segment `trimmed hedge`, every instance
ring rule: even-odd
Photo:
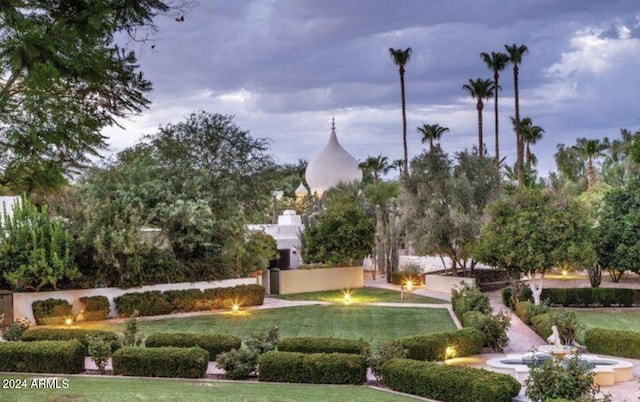
[[[412,280],[414,286],[422,286],[425,284],[424,279],[425,279],[423,275],[421,275],[409,272],[392,272],[392,283],[396,285],[404,285],[408,280]]]
[[[578,307],[607,307],[611,306],[628,307],[635,305],[636,296],[634,289],[618,288],[547,288],[542,290],[541,300],[545,300],[551,305],[569,307],[567,306]]]
[[[87,354],[88,342],[87,338],[90,336],[99,336],[103,339],[111,344],[112,351],[117,350],[120,346],[119,338],[117,334],[113,332],[100,330],[70,329],[65,328],[63,329],[32,329],[25,331],[20,340],[27,342],[31,342],[49,340],[61,341],[78,340],[85,347],[85,354]]]
[[[202,378],[206,372],[209,360],[209,353],[205,350],[199,347],[187,348],[165,347],[155,348],[145,348],[132,346],[128,346],[120,349],[112,355],[113,375],[160,377],[193,378]]]
[[[173,311],[171,305],[164,294],[159,291],[147,291],[149,292],[130,293],[124,294],[115,298],[114,301],[116,308],[120,316],[131,317],[137,309],[139,316],[148,316],[169,314]]]
[[[64,324],[66,319],[72,317],[72,305],[67,300],[61,299],[54,299],[50,298],[50,299],[35,301],[32,304],[32,310],[37,325],[55,325]]]
[[[516,314],[527,326],[532,324],[531,320],[534,316],[547,313],[549,309],[546,304],[542,304],[536,305],[532,302],[528,301],[520,301],[516,306],[515,310]]]
[[[272,382],[306,383],[329,384],[351,384],[355,385],[364,384],[367,380],[367,364],[365,356],[354,354],[334,353],[328,354],[322,353],[310,354],[290,352],[270,351],[259,356],[259,380]]]
[[[241,345],[241,339],[235,336],[215,334],[179,333],[156,333],[148,336],[145,340],[145,347],[178,347],[185,348],[197,346],[209,352],[209,358],[214,361],[220,353],[231,351],[233,349],[240,349]]]
[[[516,307],[511,305],[511,298],[513,290],[510,286],[501,290],[502,301],[504,305],[512,309]],[[527,286],[522,288],[520,296],[518,298],[519,301],[533,301],[533,294],[531,288]]]
[[[108,297],[103,296],[89,296],[85,297],[79,297],[80,302],[84,305],[84,311],[82,315],[85,321],[99,321],[107,319],[110,311],[110,306]]]
[[[531,322],[534,329],[537,334],[544,339],[546,339],[553,333],[551,328],[553,325],[553,321],[550,313],[546,313],[544,314],[540,314],[532,317]]]
[[[74,374],[80,373],[84,371],[85,361],[85,347],[77,340],[65,341],[9,342],[0,342],[0,372],[22,372],[41,373]]]
[[[445,357],[447,347],[453,347],[455,350],[455,357],[461,357],[475,355],[481,353],[485,339],[483,333],[473,328],[463,328],[456,331],[436,333],[425,335],[417,335],[401,338],[397,340],[408,352],[407,358],[416,360],[435,361],[443,361]]]
[[[367,355],[370,350],[370,344],[362,340],[356,340],[335,338],[307,337],[299,337],[297,338],[284,338],[279,340],[277,348],[280,351],[306,353],[341,353]]]
[[[254,306],[264,304],[265,288],[256,284],[240,285],[233,287],[207,289],[202,292],[198,289],[178,290],[171,290],[163,292],[156,291],[136,293],[128,293],[113,299],[120,316],[131,316],[134,310],[138,310],[140,316],[146,316],[168,314],[172,312],[185,312],[229,308],[236,302],[243,306]]]
[[[447,402],[511,402],[512,398],[518,395],[522,385],[514,378],[509,375],[491,372],[486,370],[458,366],[438,365],[433,363],[404,359],[392,359],[381,367],[382,383],[393,390]]]
[[[589,352],[628,358],[640,359],[640,331],[622,330],[616,330],[600,328],[592,328],[585,332],[585,346]]]

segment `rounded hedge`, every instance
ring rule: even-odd
[[[43,373],[72,374],[80,373],[84,371],[85,361],[85,347],[77,340],[64,341],[0,342],[0,372],[20,372]]]
[[[132,346],[128,346],[120,349],[112,355],[113,375],[135,376],[158,377],[195,378],[202,378],[206,372],[209,360],[209,353],[205,350],[199,347],[187,348],[165,347],[153,348],[145,348]]]
[[[197,346],[209,352],[209,358],[214,361],[220,353],[231,351],[233,349],[240,349],[241,345],[241,339],[235,336],[215,334],[179,333],[156,333],[148,336],[145,340],[145,347],[178,347],[185,348]]]
[[[455,351],[455,357],[461,357],[475,355],[481,353],[485,339],[483,333],[473,328],[465,328],[454,331],[437,333],[423,335],[417,335],[401,338],[397,340],[408,352],[407,356],[409,359],[431,361],[440,361],[445,360],[447,347],[452,347]]]
[[[110,310],[109,299],[105,296],[88,296],[86,297],[79,297],[80,302],[84,305],[84,311],[82,315],[85,321],[92,321],[107,320]]]
[[[619,330],[599,328],[592,328],[585,332],[585,346],[589,352],[621,357],[640,359],[640,331],[623,330]]]
[[[67,300],[50,298],[50,299],[35,301],[32,304],[32,310],[37,325],[55,325],[64,324],[67,318],[72,317],[72,305]]]
[[[367,355],[370,350],[370,345],[366,342],[362,340],[356,340],[336,338],[308,337],[299,337],[295,338],[284,338],[279,340],[278,345],[278,351],[306,353],[345,353]]]
[[[381,369],[382,381],[384,385],[394,390],[433,399],[450,402],[511,402],[513,398],[519,394],[521,385],[516,379],[506,374],[495,373],[486,370],[467,367],[442,365],[406,359],[393,359],[384,364]]]
[[[259,381],[278,382],[330,384],[350,384],[357,385],[365,383],[367,379],[367,362],[364,356],[356,354],[332,353],[328,354],[322,353],[309,354],[290,352],[270,351],[259,356]]]

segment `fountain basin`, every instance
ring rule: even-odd
[[[585,362],[594,366],[592,370],[595,374],[594,381],[596,385],[604,386],[613,385],[617,383],[629,381],[633,379],[633,363],[621,359],[584,354],[580,356],[580,360]],[[533,356],[530,352],[526,354],[510,354],[505,357],[491,359],[486,362],[487,370],[511,375],[521,382],[524,382],[528,378],[530,367],[525,362]],[[543,353],[540,355],[549,355]]]

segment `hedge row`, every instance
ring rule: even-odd
[[[589,352],[621,357],[640,359],[640,331],[622,330],[616,330],[600,328],[592,328],[585,332],[585,345]]]
[[[440,361],[445,360],[447,347],[452,347],[455,351],[455,357],[461,357],[474,355],[482,353],[484,341],[484,337],[483,333],[473,328],[465,328],[449,332],[436,333],[425,335],[417,335],[401,338],[397,340],[408,352],[407,356],[409,359],[429,361]]]
[[[277,346],[279,351],[306,353],[342,353],[367,355],[370,350],[370,344],[362,340],[356,340],[335,338],[309,337],[298,337],[296,338],[286,338],[280,339]]]
[[[85,361],[85,347],[77,340],[65,341],[11,342],[0,342],[0,372],[20,372],[43,373],[72,374],[80,373],[84,371]]]
[[[458,366],[438,365],[433,363],[404,359],[392,359],[381,367],[382,383],[393,390],[447,402],[509,402],[520,393],[521,384],[510,375],[492,372],[485,370]]]
[[[175,347],[188,348],[197,346],[209,352],[209,358],[214,361],[220,353],[231,351],[233,349],[240,349],[241,345],[241,339],[235,336],[215,334],[179,333],[157,333],[148,336],[145,340],[145,347]]]
[[[34,317],[37,325],[55,325],[64,324],[66,319],[72,317],[72,305],[67,300],[61,299],[53,299],[49,299],[36,301],[32,303],[32,308]]]
[[[131,346],[120,348],[112,355],[113,375],[156,377],[202,378],[206,372],[209,360],[209,353],[200,347],[186,348],[165,347],[157,348],[146,348]]]
[[[203,291],[198,289],[159,291],[153,291],[137,293],[128,293],[115,298],[114,302],[119,315],[124,316],[131,316],[136,309],[140,316],[162,315],[174,312],[182,312],[229,308],[234,303],[238,303],[242,306],[249,306],[262,305],[264,301],[265,291],[264,287],[254,284],[231,287],[207,289]]]
[[[396,285],[405,285],[409,279],[411,280],[414,286],[420,286],[424,285],[424,276],[413,273],[407,272],[392,272],[392,283]]]
[[[512,309],[516,307],[512,305],[511,300],[513,290],[510,286],[501,290],[502,301],[504,305]],[[521,293],[517,296],[518,301],[533,301],[533,296],[531,288],[527,286],[522,288]]]
[[[82,315],[85,321],[90,321],[107,320],[110,310],[109,299],[105,296],[88,296],[86,297],[80,297],[80,301],[84,306],[84,311]]]
[[[541,314],[531,317],[531,323],[535,331],[538,335],[544,339],[546,339],[550,336],[552,332],[551,328],[554,324],[550,313],[544,313],[546,314]]]
[[[321,353],[310,354],[290,352],[271,351],[260,355],[259,360],[259,380],[272,382],[306,383],[329,384],[352,384],[356,385],[365,383],[367,379],[367,362],[364,356],[356,354],[333,353],[329,354]]]
[[[550,305],[580,307],[597,307],[601,306],[605,307],[614,306],[618,306],[629,307],[635,304],[636,295],[634,289],[618,288],[547,288],[542,290],[541,300],[546,300]]]
[[[120,346],[119,338],[117,334],[109,331],[77,329],[50,329],[46,328],[44,329],[31,329],[24,332],[21,338],[21,341],[28,342],[43,341],[47,340],[54,341],[60,341],[77,340],[82,344],[85,349],[85,354],[87,354],[88,340],[88,336],[98,336],[111,344],[112,351],[117,350]]]

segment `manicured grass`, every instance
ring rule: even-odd
[[[576,314],[578,321],[584,326],[583,330],[579,332],[576,338],[579,343],[584,343],[584,332],[588,329],[596,327],[611,329],[622,329],[640,331],[640,311],[630,311],[623,308],[617,309],[608,309],[600,311],[588,311],[581,309],[572,309]]]
[[[456,328],[447,310],[443,308],[425,308],[346,306],[330,305],[326,306],[307,306],[248,311],[233,315],[229,313],[180,318],[167,318],[150,321],[140,321],[139,326],[146,335],[158,332],[184,332],[228,334],[237,336],[244,340],[253,332],[262,332],[276,325],[280,328],[280,337],[301,337],[305,336],[334,337],[352,339],[362,339],[373,344],[383,340],[393,339],[414,334],[448,331]],[[82,328],[101,329],[122,333],[125,324],[86,323],[78,326]]]
[[[56,378],[67,380],[69,387],[65,389],[0,389],[0,398],[3,402],[14,401],[30,402],[35,401],[59,402],[64,401],[103,401],[107,402],[156,401],[245,401],[272,402],[359,401],[365,402],[386,401],[408,401],[410,398],[358,386],[306,385],[298,384],[233,383],[229,382],[150,379],[60,376]],[[44,378],[44,376],[2,375],[0,379],[26,379],[29,386],[33,378]]]
[[[434,304],[445,304],[450,302],[448,301],[419,295],[412,293],[405,293],[405,298],[401,300],[401,292],[389,289],[375,288],[361,288],[349,290],[351,300],[350,303],[372,303],[376,302],[395,303],[411,303]],[[341,290],[334,290],[330,291],[314,292],[281,295],[277,297],[287,300],[313,300],[324,301],[341,304],[345,303],[345,291]]]

